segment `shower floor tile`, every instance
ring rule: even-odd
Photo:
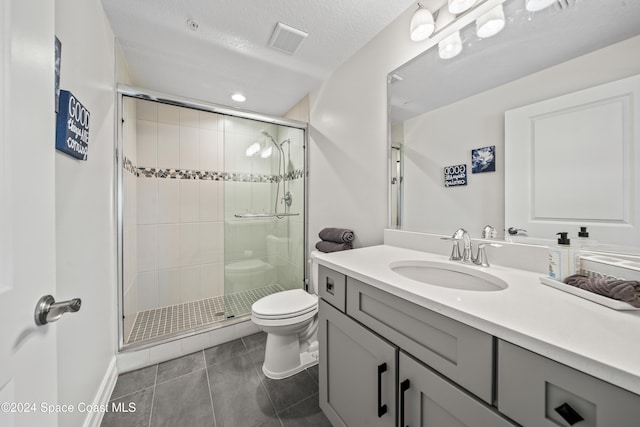
[[[138,312],[127,341],[127,344],[168,335],[222,321],[226,319],[249,314],[253,303],[264,296],[285,290],[279,285],[275,284],[261,288],[254,289],[223,296],[218,296],[150,310]]]

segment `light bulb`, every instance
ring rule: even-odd
[[[464,12],[471,8],[475,4],[477,0],[448,0],[448,10],[453,14],[459,14]]]
[[[260,153],[260,157],[263,158],[267,158],[271,156],[272,154],[272,148],[271,146],[266,148]]]
[[[558,0],[526,0],[526,9],[531,12],[535,12],[546,8],[550,6],[556,2]]]
[[[462,50],[462,43],[459,31],[456,31],[441,41],[439,43],[439,56],[443,59],[449,59],[454,57],[458,55]]]
[[[500,32],[505,27],[505,18],[502,5],[498,5],[480,17],[476,20],[476,33],[479,38],[488,38]]]
[[[430,11],[419,5],[419,7],[413,15],[410,26],[410,36],[412,41],[421,41],[426,39],[434,32],[435,28],[433,16]]]
[[[245,154],[247,157],[251,157],[253,156],[260,151],[260,144],[257,142],[255,142],[252,144],[246,149]]]

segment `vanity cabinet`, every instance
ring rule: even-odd
[[[640,423],[640,396],[634,394],[574,369],[507,342],[500,341],[498,347],[499,360],[498,371],[498,405],[500,411],[524,426],[556,427],[574,425],[584,427],[637,427]]]
[[[320,407],[334,426],[346,427],[383,426],[393,427],[403,422],[405,426],[448,427],[509,427],[513,425],[482,400],[490,401],[492,393],[493,351],[491,336],[345,276],[346,304],[342,298],[336,299],[336,280],[342,284],[341,274],[324,268],[319,274],[320,289],[325,288],[327,278],[332,278],[330,301],[321,298],[319,302],[320,384]],[[474,389],[485,396],[481,399],[463,388]],[[443,377],[440,368],[455,382]]]
[[[573,425],[583,427],[637,427],[640,423],[640,396],[512,344],[348,276],[323,268],[320,281],[321,299],[319,303],[320,385],[320,407],[335,427],[364,427],[374,426],[427,427],[565,427]],[[322,293],[323,285],[328,299]]]

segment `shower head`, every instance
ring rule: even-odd
[[[272,142],[277,145],[277,144],[274,138],[264,129],[260,131],[261,134],[271,139]]]
[[[263,135],[269,138],[277,148],[281,150],[284,143],[290,143],[290,139],[287,139],[283,140],[279,145],[276,141],[265,129],[263,129],[259,132]]]

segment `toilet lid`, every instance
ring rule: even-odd
[[[274,318],[289,317],[293,315],[304,314],[317,308],[317,296],[308,293],[301,289],[293,289],[272,294],[262,298],[252,305],[252,313],[256,316],[265,318],[274,317]]]

